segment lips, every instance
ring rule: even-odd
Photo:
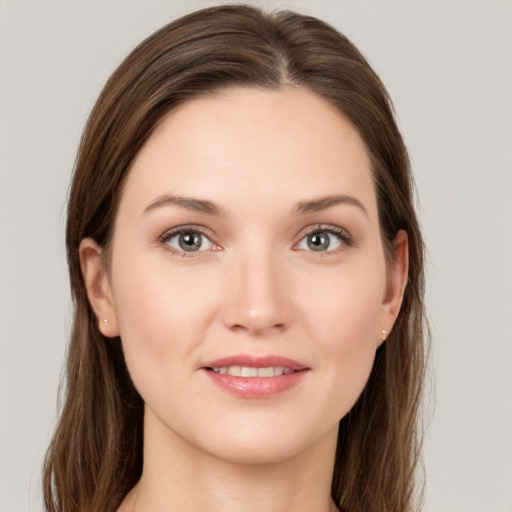
[[[236,366],[220,367],[215,367],[211,369],[216,373],[225,374],[238,377],[251,378],[259,377],[257,378],[270,377],[278,377],[284,374],[288,374],[294,371],[289,368],[280,366],[256,368],[254,367],[240,366],[234,365]]]
[[[202,368],[210,369],[236,366],[254,368],[283,367],[294,371],[298,371],[308,369],[307,366],[291,359],[275,355],[261,356],[252,356],[243,354],[222,358],[202,364]]]
[[[213,383],[234,396],[246,398],[268,398],[294,387],[301,381],[310,369],[305,365],[291,359],[275,355],[263,356],[253,356],[241,354],[207,362],[200,369],[204,371]]]

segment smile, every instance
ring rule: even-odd
[[[247,399],[258,399],[269,398],[295,388],[304,379],[311,369],[306,365],[288,358],[276,355],[256,356],[245,354],[239,354],[226,357],[205,363],[200,368],[213,384],[217,387],[236,397]]]
[[[290,368],[280,366],[259,368],[243,366],[231,366],[227,367],[215,367],[210,369],[216,373],[225,374],[237,377],[244,377],[249,378],[260,377],[276,377],[294,372],[295,371]]]

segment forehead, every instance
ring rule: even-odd
[[[364,143],[352,124],[334,107],[317,95],[304,88],[287,88],[277,90],[253,89],[229,89],[213,95],[200,97],[186,102],[167,115],[155,130],[137,156],[130,172],[121,203],[128,201],[133,208],[142,209],[156,197],[165,193],[202,197],[220,202],[226,208],[253,205],[259,202],[286,204],[309,197],[339,193],[357,195],[371,213],[374,208],[375,198],[369,160]]]

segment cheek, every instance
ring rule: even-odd
[[[324,281],[324,287],[308,294],[308,304],[304,303],[303,307],[310,338],[314,340],[320,355],[320,364],[329,382],[333,393],[332,397],[339,418],[345,415],[355,402],[362,391],[370,374],[379,340],[378,336],[381,307],[385,286],[385,270],[375,271],[381,267],[377,264],[358,271],[340,272],[338,277]]]
[[[157,376],[160,371],[163,379],[172,364],[190,354],[201,343],[201,337],[214,315],[214,307],[212,303],[215,287],[200,270],[193,273],[152,262],[146,258],[137,258],[128,254],[126,258],[119,258],[113,277],[113,286],[115,306],[126,361],[134,382],[148,379],[150,375]]]
[[[320,334],[319,338],[324,340],[328,347],[335,351],[343,348],[356,350],[362,344],[376,344],[381,310],[385,287],[385,271],[380,272],[371,266],[364,268],[342,270],[321,281],[322,286],[312,286],[311,282],[303,284],[308,293],[296,294],[305,298],[302,307],[305,315],[309,317],[312,330]],[[378,262],[375,267],[379,267]]]

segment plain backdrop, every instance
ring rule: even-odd
[[[419,209],[429,249],[428,305],[433,331],[433,369],[436,376],[435,406],[425,446],[427,512],[512,512],[512,18],[511,1],[313,0],[309,1],[263,2],[259,5],[292,8],[321,17],[349,36],[369,59],[389,89],[395,103],[400,125],[412,157],[420,200]],[[0,1],[0,482],[0,512],[41,511],[40,466],[56,417],[56,399],[71,315],[63,239],[66,195],[80,133],[94,101],[110,73],[134,45],[169,20],[194,9],[218,2],[202,1]]]

